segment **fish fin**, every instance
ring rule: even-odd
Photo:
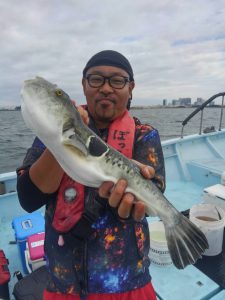
[[[65,145],[71,146],[79,150],[83,155],[87,156],[88,154],[88,150],[86,146],[80,138],[75,132],[74,128],[69,128],[68,130],[64,131],[63,130],[62,139],[62,143]]]
[[[186,266],[190,264],[194,264],[201,256],[208,247],[208,242],[205,236],[200,229],[187,218],[180,213],[180,220],[173,226],[165,224],[165,231],[168,247],[170,254],[172,260],[174,264],[178,269],[182,269],[186,267]]]
[[[70,130],[72,130],[75,134],[74,125],[74,120],[72,118],[68,118],[68,120],[67,118],[63,124],[63,126],[62,130],[63,134]]]
[[[146,212],[149,217],[154,217],[158,216],[158,214],[152,207],[146,206]]]
[[[89,147],[88,145],[89,151],[89,153],[93,156],[98,157],[102,155],[107,152],[109,148],[108,147],[105,143],[102,142],[99,138],[95,136],[91,136],[90,138]]]

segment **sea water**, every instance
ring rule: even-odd
[[[26,151],[31,145],[35,135],[28,129],[23,120],[21,111],[0,111],[0,173],[9,172],[13,171],[22,164]],[[134,109],[136,108],[131,109],[131,114],[139,118],[142,123],[147,123],[158,129],[162,141],[172,138],[180,137],[182,121],[195,109],[193,108],[159,108],[153,107],[155,108]],[[213,126],[218,129],[219,124],[220,108],[206,108],[204,111],[203,128]],[[186,127],[185,125],[184,135],[198,133],[200,121],[200,114],[197,114]],[[225,126],[225,117],[223,123],[223,129]],[[134,104],[138,105],[137,100]]]

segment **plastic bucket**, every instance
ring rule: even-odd
[[[223,240],[225,220],[225,211],[221,208],[212,204],[201,204],[197,205],[194,205],[190,210],[189,218],[205,235],[208,241],[209,247],[204,253],[204,255],[209,256],[214,256],[220,254],[222,251]]]
[[[159,221],[157,221],[149,224],[150,238],[150,248],[149,257],[152,263],[153,263],[159,266],[167,266],[172,264],[172,262],[168,248],[166,239],[165,235],[165,231],[163,223]]]

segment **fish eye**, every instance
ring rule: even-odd
[[[62,90],[56,90],[55,93],[57,96],[62,96],[63,94]]]

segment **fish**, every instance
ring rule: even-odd
[[[108,181],[115,183],[121,178],[126,179],[128,184],[126,190],[134,195],[140,201],[144,201],[146,212],[149,216],[158,216],[164,224],[166,238],[168,247],[173,264],[179,269],[184,269],[187,265],[194,264],[201,256],[208,247],[208,243],[206,238],[199,228],[174,207],[154,183],[150,180],[143,177],[140,172],[140,168],[132,161],[106,143],[91,130],[83,121],[77,109],[66,92],[56,85],[40,77],[24,81],[21,93],[22,98],[21,107],[23,118],[27,126],[32,130],[51,152],[66,173],[74,180],[86,186],[98,188],[103,182]]]

